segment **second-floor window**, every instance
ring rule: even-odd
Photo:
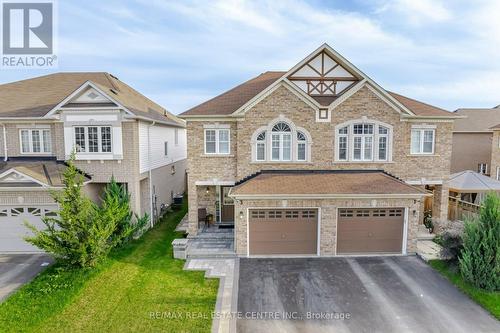
[[[111,127],[107,126],[78,126],[74,128],[75,132],[75,148],[77,153],[112,153],[111,131]]]
[[[20,129],[21,149],[21,153],[26,154],[36,154],[51,153],[51,133],[49,129]]]
[[[205,154],[230,154],[230,129],[205,129]]]
[[[375,162],[390,161],[391,133],[391,129],[389,125],[385,125],[377,122],[352,122],[337,127],[336,140],[336,161]]]
[[[488,174],[488,165],[485,163],[479,163],[478,166],[478,173],[484,174]]]
[[[411,154],[433,154],[434,152],[435,129],[417,128],[411,129]]]
[[[291,122],[283,120],[284,121],[273,122],[256,130],[253,135],[252,140],[252,160],[259,162],[274,162],[278,163],[285,162],[305,162],[310,160],[311,140],[305,129],[297,127]]]

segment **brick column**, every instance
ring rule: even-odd
[[[197,188],[195,182],[188,173],[188,232],[189,236],[195,236],[198,231],[198,199]]]
[[[442,225],[447,223],[448,219],[448,215],[449,189],[446,185],[436,185],[434,189],[433,198],[433,209],[432,214],[433,222],[437,223]]]

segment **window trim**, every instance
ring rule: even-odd
[[[169,157],[169,143],[168,141],[164,141],[164,157]]]
[[[488,173],[488,164],[486,163],[478,163],[478,173],[485,175],[489,174]],[[483,169],[483,165],[484,167],[484,172],[482,171]]]
[[[204,154],[207,155],[230,155],[231,151],[231,130],[228,128],[205,128],[204,131]],[[220,152],[220,134],[219,136],[220,131],[227,131],[228,133],[228,152]],[[215,133],[215,152],[207,152],[207,131],[214,131]]]
[[[74,125],[73,128],[73,143],[75,151],[77,155],[91,155],[95,154],[102,155],[106,155],[113,154],[113,127],[110,125]],[[77,151],[76,148],[77,145],[76,140],[76,128],[85,128],[83,133],[85,142],[86,151]],[[89,151],[90,146],[89,143],[89,128],[97,128],[97,142],[98,151],[94,152]],[[110,151],[103,151],[102,128],[109,128]]]
[[[278,164],[299,163],[310,163],[312,154],[311,155],[312,140],[308,131],[302,127],[298,127],[290,120],[282,116],[270,121],[267,125],[258,128],[254,131],[250,142],[251,148],[251,162],[254,163]],[[280,135],[280,159],[273,159],[273,149],[272,144],[273,135]],[[283,159],[283,151],[282,147],[283,141],[283,135],[290,135],[290,159]],[[291,130],[287,132],[273,132],[272,129],[280,122],[285,123]],[[305,144],[305,159],[299,161],[298,150],[299,144]],[[258,159],[258,147],[263,144],[264,148],[264,159]],[[305,138],[305,141],[299,141],[297,136],[299,132],[303,134]],[[258,140],[258,137],[265,131],[265,140]]]
[[[52,132],[50,128],[20,128],[18,133],[19,139],[19,151],[21,155],[47,155],[52,153]],[[33,138],[32,134],[33,130],[39,132],[40,144],[40,152],[33,152]],[[24,153],[23,149],[23,145],[22,132],[24,131],[28,131],[28,147],[29,151]],[[45,140],[43,134],[46,130],[49,134],[48,138],[49,146],[48,144],[49,151],[45,151]]]
[[[355,119],[336,125],[334,129],[335,131],[334,135],[335,139],[334,150],[334,162],[339,163],[392,163],[393,143],[393,126],[383,122],[363,117],[360,119]],[[354,125],[373,125],[373,134],[354,134]],[[386,159],[379,159],[379,138],[386,137],[387,139],[385,150],[386,150]],[[354,159],[354,145],[355,137],[361,137],[361,159]],[[369,159],[364,158],[365,151],[366,137],[371,137],[371,158]],[[340,138],[346,138],[346,157],[340,160]],[[387,134],[380,134],[379,129],[382,127],[387,129]],[[347,127],[347,133],[339,133],[339,131]]]
[[[426,127],[412,127],[410,133],[410,154],[413,155],[434,155],[435,153],[436,132],[436,128]],[[432,148],[431,152],[424,152],[425,132],[428,131],[432,132]],[[413,149],[413,132],[416,131],[420,132],[419,152],[414,152]]]

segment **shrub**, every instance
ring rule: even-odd
[[[459,258],[460,271],[464,279],[468,281],[476,287],[491,291],[500,290],[500,199],[497,195],[492,193],[487,195],[482,207],[478,218],[470,221],[466,221],[465,225],[463,241],[463,249]]]
[[[457,233],[449,232],[451,231],[446,231],[440,235],[435,238],[435,242],[442,246],[441,256],[450,260],[456,261],[461,252],[463,247],[463,243],[461,235]]]
[[[64,187],[62,191],[52,193],[54,200],[58,203],[60,208],[56,217],[43,217],[43,222],[46,228],[39,230],[25,221],[26,226],[33,231],[34,236],[25,238],[28,242],[52,254],[60,261],[67,266],[86,267],[93,267],[106,256],[112,248],[125,241],[138,230],[143,228],[149,219],[146,214],[143,218],[136,217],[137,222],[133,224],[129,201],[129,195],[126,190],[112,179],[106,188],[102,203],[100,207],[96,205],[88,198],[83,195],[81,190],[84,178],[74,165],[74,156],[72,156],[63,175]]]

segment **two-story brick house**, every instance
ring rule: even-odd
[[[199,232],[198,212],[200,208],[214,215],[217,223],[234,224],[235,250],[239,255],[318,255],[323,256],[354,253],[413,253],[416,249],[416,231],[422,215],[424,197],[431,195],[424,187],[434,189],[434,216],[436,221],[447,219],[448,192],[442,181],[449,176],[453,120],[455,115],[446,111],[385,90],[325,43],[287,72],[266,72],[179,115],[187,121],[188,157],[189,230],[192,236]]]
[[[117,182],[125,184],[131,196],[131,204],[135,213],[156,216],[162,204],[170,204],[172,197],[183,193],[185,188],[186,150],[186,135],[185,122],[108,73],[59,73],[1,85],[0,87],[0,251],[31,251],[36,249],[24,242],[21,238],[26,231],[22,221],[28,220],[42,227],[41,217],[53,214],[57,208],[49,192],[62,188],[62,174],[66,167],[65,162],[75,150],[76,165],[86,176],[84,190],[93,200],[98,201],[106,184],[113,175]]]

